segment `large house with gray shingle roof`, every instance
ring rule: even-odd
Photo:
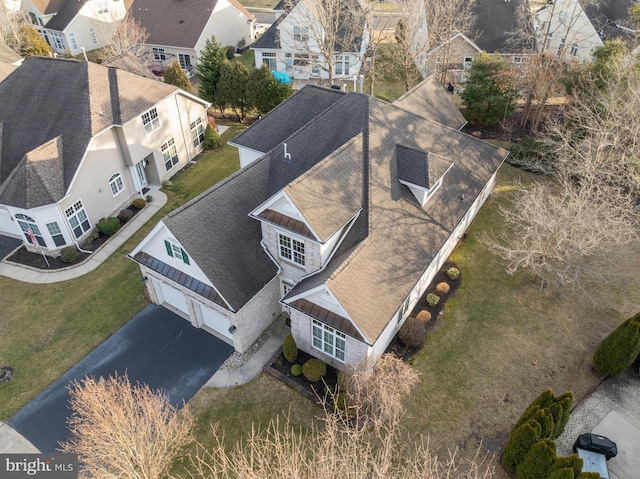
[[[162,71],[176,59],[189,75],[196,65],[208,39],[215,36],[217,42],[224,46],[228,45],[236,46],[240,43],[251,44],[254,38],[255,17],[236,0],[192,0],[188,2],[180,0],[135,0],[129,13],[146,29],[149,36],[145,44],[148,48],[148,60],[154,70]]]
[[[451,99],[434,78],[429,78],[394,105],[366,95],[307,86],[235,138],[235,145],[257,156],[239,171],[164,218],[129,255],[140,265],[151,298],[233,345],[241,353],[282,313],[290,317],[292,334],[299,348],[340,369],[360,363],[371,365],[382,354],[457,243],[492,190],[498,169],[508,152],[458,131],[466,122],[454,107],[436,109]]]
[[[0,234],[22,238],[28,246],[32,240],[27,232],[32,230],[39,250],[55,256],[61,248],[79,243],[90,233],[98,220],[118,212],[151,185],[159,185],[176,173],[201,151],[208,103],[173,86],[118,69],[74,60],[31,57],[0,83],[0,222]]]

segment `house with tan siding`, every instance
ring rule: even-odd
[[[34,233],[38,251],[55,256],[65,246],[78,245],[92,230],[99,219],[116,214],[149,188],[156,188],[174,175],[202,150],[208,103],[173,86],[118,69],[76,60],[30,57],[0,84],[0,229],[0,234],[21,238],[28,248],[34,249],[27,231]]]
[[[293,336],[299,348],[340,369],[358,364],[373,365],[392,340],[489,195],[507,152],[459,131],[466,122],[438,81],[432,76],[392,104],[361,93],[347,93],[315,86],[306,86],[234,139],[245,164],[238,172],[162,219],[129,256],[139,264],[151,299],[228,342],[243,353],[279,315],[289,316]]]

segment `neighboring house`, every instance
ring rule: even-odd
[[[466,123],[441,85],[432,76],[392,105],[367,95],[306,86],[234,139],[234,144],[251,155],[262,154],[239,171],[165,217],[129,255],[139,264],[152,301],[167,307],[233,345],[238,352],[244,352],[280,313],[290,316],[292,333],[299,348],[340,369],[362,363],[371,366],[382,354],[461,237],[492,190],[498,169],[508,152],[457,130]]]
[[[2,42],[0,40],[0,82],[16,69],[23,62],[23,58]]]
[[[629,9],[636,3],[635,0],[600,0],[597,2],[590,2],[585,5],[584,9],[590,21],[600,37],[603,41],[608,40],[621,39],[627,42],[631,50],[637,46],[635,40],[637,26],[632,23],[629,14]]]
[[[224,46],[229,45],[235,46],[253,43],[255,17],[250,13],[236,0],[194,0],[186,3],[182,0],[135,0],[130,10],[132,15],[146,30],[149,35],[147,41],[149,64],[160,73],[176,59],[184,70],[191,74],[208,39],[215,36],[217,42]]]
[[[586,62],[591,61],[594,48],[602,46],[603,42],[588,17],[585,11],[578,0],[558,0],[548,3],[535,12],[534,19],[534,26],[538,39],[538,50],[550,52],[564,59],[574,59],[579,62]]]
[[[329,79],[328,64],[322,53],[322,49],[317,44],[326,37],[326,33],[305,1],[301,0],[289,9],[281,1],[275,8],[276,20],[255,43],[252,48],[255,52],[255,65],[258,69],[265,63],[271,70],[289,74],[291,78],[304,80],[311,79]],[[333,53],[333,79],[351,79],[359,75],[368,46],[369,34],[366,22],[363,18],[361,24],[356,30],[356,35],[352,35],[354,25],[340,26],[335,49]]]
[[[59,54],[69,53],[74,56],[80,54],[83,47],[87,50],[93,50],[105,46],[106,34],[112,23],[123,18],[132,0],[23,0],[23,9],[32,25],[36,28],[55,52]]]
[[[41,251],[54,256],[65,246],[77,244],[90,233],[99,219],[112,215],[128,205],[150,185],[158,185],[170,178],[201,151],[208,103],[173,86],[116,69],[81,61],[43,57],[31,57],[0,84],[0,219],[0,234],[22,238],[26,245],[30,245],[29,228],[33,233]]]
[[[128,52],[115,56],[101,63],[106,67],[112,67],[151,79],[158,80],[158,78],[148,69],[146,65],[131,52]]]

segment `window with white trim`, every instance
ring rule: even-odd
[[[315,54],[312,58],[312,62],[311,73],[314,75],[320,75],[321,71],[320,64],[320,56]]]
[[[301,266],[305,266],[305,246],[303,242],[284,234],[278,233],[279,254],[281,258],[291,261]]]
[[[64,42],[62,34],[53,31],[49,33],[51,33],[51,37],[53,42],[53,48],[60,51],[64,51]]]
[[[179,244],[177,244],[172,238],[164,240],[165,246],[168,256],[175,258],[179,260],[188,265],[190,264],[189,257],[185,250],[182,249]]]
[[[331,327],[326,324],[314,319],[312,322],[312,343],[313,347],[334,358],[342,362],[345,360],[346,340],[346,335],[343,333]]]
[[[111,177],[109,181],[109,185],[111,192],[114,197],[118,194],[123,190],[124,190],[124,186],[121,174],[120,173],[116,173]]]
[[[297,41],[309,41],[309,27],[307,26],[294,26],[293,31],[294,40]]]
[[[157,111],[155,107],[150,110],[146,112],[142,115],[142,120],[143,124],[146,134],[149,134],[154,131],[160,127],[160,123]]]
[[[56,246],[65,246],[66,242],[57,222],[47,223],[46,226]]]
[[[153,55],[155,60],[161,61],[165,61],[166,60],[166,56],[165,49],[163,48],[159,48],[153,47],[152,50]]]
[[[72,50],[76,50],[78,49],[78,45],[76,40],[75,35],[73,32],[71,32],[67,35],[69,35],[69,38]]]
[[[410,297],[407,297],[406,299],[401,306],[398,313],[398,317],[397,318],[398,322],[402,321],[408,310],[410,301]]]
[[[161,147],[165,169],[168,171],[176,165],[179,161],[174,139],[172,138],[164,143]]]
[[[336,75],[350,75],[350,56],[348,55],[337,56],[337,60],[335,64],[334,71]]]
[[[578,52],[578,46],[579,45],[575,44],[571,46],[570,53],[571,56],[576,57]]]
[[[269,69],[272,70],[277,70],[276,53],[274,52],[263,52],[262,55],[262,60],[263,64],[266,64]]]
[[[65,210],[65,214],[73,231],[76,238],[80,238],[83,234],[89,230],[91,226],[81,201],[80,199],[73,205]]]
[[[286,73],[290,74],[293,70],[293,55],[289,53],[285,53],[285,65]]]
[[[196,148],[201,145],[204,141],[205,134],[204,133],[204,127],[202,123],[202,119],[198,117],[195,121],[190,124],[191,136],[194,148]]]
[[[31,245],[32,241],[28,233],[30,229],[38,244],[43,247],[46,247],[46,243],[34,219],[26,215],[22,214],[16,214],[15,217],[25,237]]]
[[[98,44],[96,33],[94,27],[90,27],[89,30],[90,35],[93,45]]]

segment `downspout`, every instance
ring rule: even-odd
[[[72,240],[78,250],[78,251],[82,252],[86,254],[93,254],[93,252],[82,249],[74,237],[73,232],[72,235]],[[69,227],[68,222],[65,216],[60,208],[60,204],[58,202],[56,205],[61,215],[61,217]]]

